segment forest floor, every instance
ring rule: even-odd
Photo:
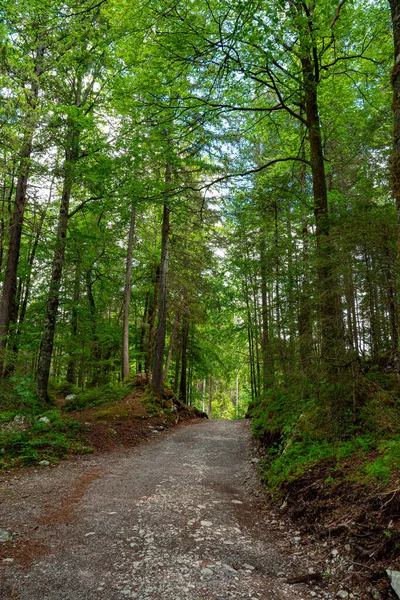
[[[0,543],[2,576],[0,586],[0,597],[5,599],[36,600],[114,600],[128,598],[140,600],[298,600],[312,598],[374,598],[372,586],[352,588],[338,576],[320,577],[337,557],[329,540],[318,541],[296,529],[288,517],[271,508],[256,471],[253,444],[248,423],[244,421],[201,421],[169,431],[153,430],[151,441],[132,447],[122,446],[63,462],[55,468],[28,469],[0,476],[1,497],[0,512],[1,527],[11,533],[11,541]],[[295,583],[297,577],[308,582]]]

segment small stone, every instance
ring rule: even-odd
[[[95,532],[89,532],[85,534],[85,537],[87,537],[95,535]]]
[[[203,521],[201,521],[201,526],[206,527],[210,527],[212,526],[212,522],[205,520]]]
[[[67,401],[71,401],[75,399],[76,398],[76,394],[70,394],[65,397],[66,402]]]
[[[48,417],[44,416],[42,417],[40,417],[38,421],[41,422],[46,423],[46,424],[50,423],[50,419]]]
[[[302,538],[298,536],[294,537],[293,537],[291,541],[295,544],[299,544],[300,543]]]
[[[243,504],[241,501],[237,500],[233,499],[235,500],[230,501],[234,504],[238,504],[239,505]]]
[[[248,570],[255,570],[255,567],[249,564],[245,564],[247,563],[243,564],[243,567]]]
[[[39,462],[39,465],[44,466],[49,466],[50,464],[51,463],[47,460],[43,460]]]
[[[339,551],[337,549],[333,549],[331,552],[332,557],[334,557],[334,558],[338,556],[339,555]]]
[[[349,595],[347,591],[343,590],[339,590],[341,591],[338,591],[336,595],[337,595],[338,598],[344,599],[348,598]]]
[[[5,563],[13,563],[14,561],[14,559],[10,557],[6,558],[4,558],[2,562]]]
[[[229,565],[225,564],[224,565],[223,564],[224,568],[227,572],[228,572],[232,574],[233,574],[237,575],[235,574],[237,573],[235,569]]]
[[[249,461],[254,464],[258,464],[260,461],[260,459],[258,458],[253,458]]]
[[[18,424],[23,424],[25,421],[25,417],[21,415],[16,415],[14,418],[14,422]]]
[[[205,567],[206,568],[202,568],[201,571],[202,575],[213,575],[213,571],[209,568]]]
[[[0,542],[5,542],[10,541],[11,537],[10,533],[8,531],[0,529]]]

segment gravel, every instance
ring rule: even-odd
[[[1,483],[4,498],[0,506],[0,524],[13,533],[13,541],[0,545],[14,562],[2,562],[1,599],[38,600],[114,600],[128,598],[140,600],[302,600],[320,595],[317,587],[286,584],[285,580],[295,574],[306,573],[309,565],[306,559],[290,549],[290,544],[265,511],[260,484],[251,457],[251,438],[247,422],[242,421],[204,421],[170,432],[164,432],[147,444],[128,450],[64,463],[57,468],[30,470],[16,476],[8,475]]]

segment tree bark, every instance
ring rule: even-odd
[[[129,328],[130,306],[131,289],[132,269],[132,258],[133,244],[135,229],[135,218],[136,214],[133,206],[131,212],[129,233],[128,236],[128,244],[126,266],[125,284],[123,313],[122,342],[122,380],[126,379],[129,375]]]
[[[309,50],[306,50],[301,60],[304,83],[305,103],[311,165],[316,229],[317,261],[317,272],[319,284],[319,306],[321,330],[321,357],[328,371],[337,371],[339,360],[344,356],[344,342],[342,320],[338,304],[338,292],[336,288],[337,283],[334,276],[332,261],[332,245],[330,235],[330,222],[328,208],[328,200],[323,151],[318,105],[317,90],[318,79],[315,71],[316,67],[311,59]]]
[[[187,403],[187,346],[189,329],[189,325],[186,319],[184,317],[182,327],[182,349],[181,354],[182,358],[181,365],[180,391],[179,396],[180,400],[185,404]]]
[[[42,60],[44,53],[44,48],[39,46],[36,53],[34,71],[31,84],[30,103],[30,111],[27,117],[27,128],[20,156],[13,214],[10,225],[10,235],[3,289],[0,305],[0,378],[2,377],[5,352],[9,327],[11,321],[16,291],[17,273],[20,252],[24,215],[26,203],[26,193],[30,167],[30,162],[33,146],[33,137],[36,126],[35,121],[35,116],[39,94],[39,79],[42,73]]]
[[[45,315],[44,328],[40,349],[37,371],[37,379],[38,395],[42,401],[49,402],[48,385],[55,332],[57,314],[59,303],[59,295],[64,262],[69,206],[71,194],[79,152],[79,134],[74,123],[69,123],[66,152],[64,164],[64,179],[59,214],[56,246],[53,257],[51,279]]]
[[[212,377],[210,374],[209,379],[209,389],[208,406],[207,415],[208,413],[208,417],[211,421],[212,417],[212,408],[213,392]]]
[[[267,276],[266,253],[266,245],[264,235],[261,240],[260,249],[261,277],[261,294],[262,332],[261,340],[262,360],[263,369],[262,382],[262,386],[264,394],[272,382],[274,377],[273,366],[273,357],[270,346],[270,344],[268,310],[267,287]]]
[[[164,382],[167,378],[169,370],[176,338],[177,333],[179,325],[179,315],[180,314],[176,313],[174,321],[173,329],[171,335],[169,347],[165,366],[163,376],[163,377]]]
[[[81,267],[78,256],[78,261],[76,266],[73,296],[73,300],[70,327],[71,325],[71,350],[67,368],[66,379],[70,384],[75,384],[76,358],[74,355],[74,351],[73,346],[76,341],[76,338],[78,330],[78,305],[80,297],[81,280]]]
[[[393,140],[393,149],[391,161],[391,174],[392,194],[396,204],[397,215],[398,237],[399,253],[400,251],[400,0],[389,0],[391,11],[393,27],[394,49],[394,65],[391,79],[392,83],[393,97],[392,107],[394,117]]]
[[[170,220],[170,209],[165,203],[163,211],[161,256],[159,293],[158,306],[158,317],[156,335],[156,340],[153,363],[152,378],[152,388],[155,393],[161,395],[163,386],[163,363],[165,344],[167,317],[167,288],[168,266],[169,242]],[[165,176],[165,181],[167,185],[171,182],[172,168],[172,164],[167,164]]]

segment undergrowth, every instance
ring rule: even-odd
[[[84,426],[79,422],[61,414],[59,410],[42,405],[36,394],[34,383],[30,378],[15,378],[9,380],[2,385],[0,396],[0,469],[8,469],[20,466],[34,465],[44,461],[54,464],[69,454],[74,453],[91,452],[90,448],[85,445],[83,433]]]
[[[131,387],[124,385],[118,385],[108,384],[101,387],[89,389],[89,390],[75,394],[72,394],[74,397],[66,401],[63,407],[63,411],[69,412],[72,411],[81,411],[89,409],[93,407],[99,406],[121,401],[130,393]]]
[[[329,384],[325,381],[312,381],[300,376],[292,376],[269,390],[261,401],[254,403],[251,408],[253,434],[265,448],[265,457],[260,464],[262,476],[271,491],[278,491],[284,484],[302,477],[309,470],[321,464],[333,475],[326,480],[336,486],[345,479],[358,483],[389,483],[392,477],[398,473],[400,468],[400,403],[397,379],[390,375],[373,372],[358,380],[356,392],[352,381],[344,380],[339,383]]]

